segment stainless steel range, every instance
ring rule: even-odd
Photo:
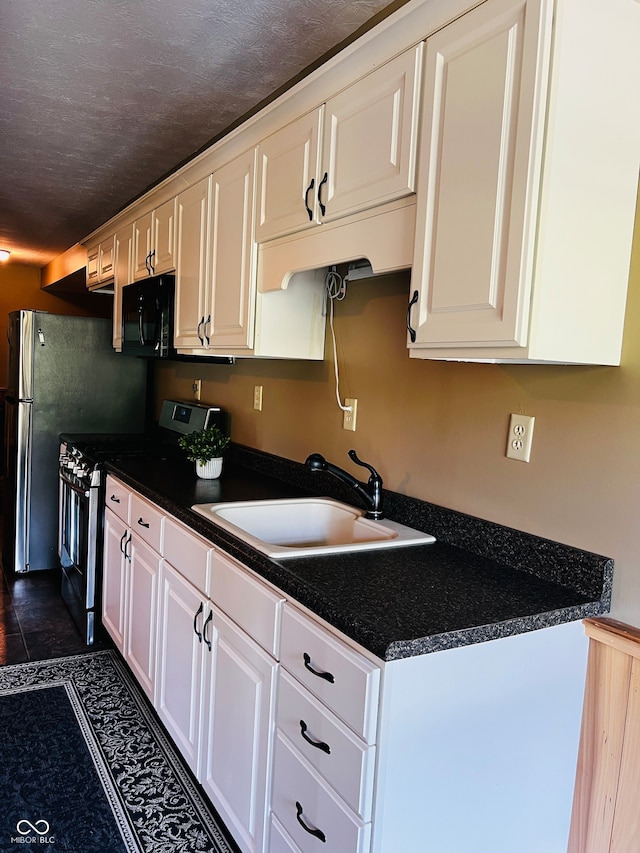
[[[156,459],[174,455],[185,458],[176,444],[179,436],[214,424],[228,432],[228,417],[222,409],[189,402],[164,400],[157,429],[150,433],[64,433],[60,434],[58,551],[62,572],[62,595],[87,644],[93,644],[100,621],[105,478],[105,462],[135,458]]]

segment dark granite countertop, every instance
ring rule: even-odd
[[[381,659],[387,661],[465,645],[607,613],[610,606],[613,560],[394,493],[385,491],[386,516],[437,536],[436,544],[273,561],[190,509],[193,504],[323,494],[355,505],[358,500],[330,475],[313,475],[298,463],[238,446],[232,446],[220,480],[198,480],[191,464],[181,459],[149,461],[131,460],[108,464],[109,471],[276,586]]]

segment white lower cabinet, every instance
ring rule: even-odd
[[[284,606],[281,646],[282,667],[279,675],[277,726],[272,806],[274,817],[270,832],[277,849],[299,850],[305,853],[323,850],[338,853],[366,853],[370,846],[373,791],[376,749],[375,743],[380,671],[377,666],[290,604]]]
[[[493,853],[564,853],[567,847],[582,712],[587,646],[580,622],[575,622],[384,663],[277,591],[250,570],[112,478],[107,487],[102,621],[156,708],[157,713],[243,853],[457,853],[489,850]]]
[[[231,606],[235,600],[251,603],[258,634],[270,639],[278,635],[279,614],[282,598],[254,579],[234,561],[216,551],[210,555],[214,566],[211,599],[187,580],[178,569],[165,560],[162,565],[157,670],[157,712],[236,841],[244,853],[262,853],[266,850],[278,663],[271,650],[266,650],[238,624],[247,614],[224,613],[216,603],[216,587],[220,586],[221,600]]]
[[[264,851],[269,801],[273,719],[278,663],[217,608],[213,608],[212,651],[206,658],[202,732],[200,781],[238,844],[244,851]]]
[[[157,687],[156,710],[192,771],[197,775],[199,771],[200,724],[201,708],[203,659],[207,647],[203,640],[203,631],[210,630],[210,625],[205,626],[205,597],[164,560],[161,568],[160,605],[157,664],[156,671]]]
[[[102,591],[102,623],[120,652],[123,653],[126,615],[126,580],[128,563],[124,547],[129,534],[128,524],[107,508],[105,513],[104,530],[104,545]]]
[[[107,508],[105,519],[103,585],[103,624],[134,673],[148,697],[153,701],[155,685],[157,591],[160,556],[141,540],[121,518]]]
[[[158,583],[161,558],[133,533],[131,537],[129,556],[130,561],[127,583],[127,609],[124,654],[126,660],[149,698],[154,701],[156,652]]]

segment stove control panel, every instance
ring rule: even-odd
[[[163,428],[177,433],[184,434],[208,428],[214,425],[219,427],[222,431],[228,434],[227,414],[220,407],[208,406],[192,402],[169,400],[164,399],[158,424]]]

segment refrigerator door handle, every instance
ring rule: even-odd
[[[29,513],[31,485],[31,467],[30,462],[32,450],[32,403],[19,402],[17,410],[16,487],[15,503],[16,517],[16,536],[14,560],[14,572],[20,573],[29,571],[30,511]]]

